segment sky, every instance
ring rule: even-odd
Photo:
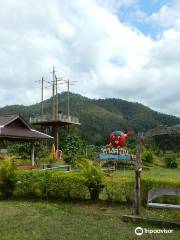
[[[65,0],[16,0],[0,1],[1,5],[0,12],[0,108],[6,105],[19,104],[29,105],[40,101],[40,86],[38,82],[42,77],[49,82],[52,78],[52,66],[56,67],[58,77],[75,81],[69,90],[91,98],[120,98],[130,101],[143,103],[157,111],[175,115],[180,117],[180,0],[174,0]],[[45,99],[51,95],[51,88],[45,88]],[[66,90],[66,86],[62,84],[59,88],[59,92]]]

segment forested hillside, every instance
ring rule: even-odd
[[[129,129],[136,131],[140,130],[145,131],[149,129],[163,124],[167,125],[180,124],[180,118],[175,117],[170,115],[159,113],[141,104],[113,98],[109,99],[91,99],[82,96],[78,94],[70,93],[70,114],[80,118],[81,125],[78,130],[83,139],[90,144],[96,144],[98,145],[106,143],[109,132],[115,129],[121,129],[125,131]],[[17,112],[21,114],[28,120],[30,116],[35,115],[40,113],[40,103],[38,103],[30,106],[16,105],[7,106],[0,109],[0,114]],[[59,103],[60,109],[65,115],[67,112],[67,93],[65,92],[59,95]],[[44,100],[44,109],[45,113],[51,113],[51,99]]]

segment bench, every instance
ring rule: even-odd
[[[163,196],[173,196],[180,197],[180,188],[162,188],[158,189],[153,189],[148,192],[148,197],[147,206],[151,208],[161,208],[176,209],[180,210],[180,205],[167,204],[157,203],[152,202],[155,198]]]

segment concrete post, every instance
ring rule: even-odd
[[[32,166],[35,166],[35,149],[34,142],[32,143],[31,152],[31,158]]]

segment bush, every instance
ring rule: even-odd
[[[104,184],[105,186],[103,194],[103,199],[106,199],[110,201],[127,202],[132,203],[134,199],[135,185],[134,178],[122,177],[106,177],[104,180]],[[157,189],[163,187],[169,187],[180,188],[180,180],[175,180],[165,179],[153,178],[155,179],[149,178],[142,178],[141,183],[141,200],[144,205],[147,201],[148,191],[152,189]],[[167,197],[163,197],[159,200],[162,202],[170,202],[178,204],[179,200],[178,198]]]
[[[175,158],[173,157],[166,157],[165,160],[166,167],[171,168],[177,168],[178,166],[178,164]]]
[[[180,179],[174,180],[173,178],[173,180],[169,178],[165,179],[166,178],[160,179],[162,178],[143,178],[142,181],[142,189],[141,194],[142,202],[145,203],[147,202],[148,191],[152,189],[156,189],[164,187],[166,188],[170,187],[171,188],[180,188]],[[158,202],[164,203],[168,203],[180,204],[180,199],[176,197],[170,197],[172,196],[167,197],[167,196],[165,197],[160,197],[162,198],[158,199]]]
[[[6,157],[6,159],[1,161],[0,168],[0,197],[5,198],[7,198],[11,196],[13,191],[14,186],[14,182],[13,179],[15,171],[15,167],[13,163],[13,158],[11,157]]]
[[[104,180],[104,186],[105,184],[104,193],[104,198],[108,200],[109,201],[128,202],[133,202],[134,192],[134,180],[133,178],[121,177],[106,177]]]
[[[40,198],[42,199],[47,197],[59,199],[64,199],[68,200],[77,198],[82,199],[88,198],[88,190],[84,183],[85,183],[85,178],[78,173],[72,173],[54,172],[34,170],[35,171],[17,171],[14,178],[15,184],[15,188],[13,193],[15,197],[36,198]]]
[[[147,149],[143,151],[142,156],[142,161],[149,163],[153,163],[154,159],[154,157],[153,153],[149,150],[147,150]]]
[[[99,166],[95,166],[92,162],[85,160],[78,164],[81,168],[81,172],[61,172],[57,171],[51,172],[35,170],[33,171],[17,171],[14,179],[15,183],[14,196],[18,197],[37,198],[43,198],[47,196],[51,198],[62,199],[86,199],[90,197],[94,200],[98,199],[99,194],[103,187],[102,180],[104,174]]]
[[[83,169],[79,172],[67,172],[34,170],[32,171],[13,171],[13,174],[8,175],[8,177],[2,179],[9,179],[12,181],[4,181],[4,188],[1,187],[1,192],[10,193],[10,197],[13,189],[13,196],[16,197],[35,198],[42,199],[47,197],[55,199],[64,199],[68,200],[75,199],[88,199],[97,200],[101,192],[102,194],[100,195],[102,199],[110,201],[116,201],[120,202],[131,203],[134,201],[134,197],[135,185],[134,178],[124,177],[103,177],[100,167],[95,166],[91,163],[85,163],[83,166],[87,164],[87,168]],[[176,180],[172,180],[169,178],[142,178],[141,193],[141,199],[143,204],[146,204],[147,201],[148,191],[152,189],[157,189],[163,187],[167,187],[180,188],[180,179]],[[180,199],[171,197],[162,197],[157,201],[167,203],[172,203],[179,204]]]
[[[48,195],[53,198],[60,199],[68,199],[66,200],[73,199],[84,199],[89,198],[89,193],[87,188],[85,185],[85,178],[79,173],[72,172],[72,173],[67,172],[65,173],[56,172],[52,174],[51,174],[49,178],[48,187]]]
[[[49,174],[50,173],[45,171],[27,170],[17,171],[14,177],[15,187],[13,192],[13,196],[17,197],[32,198],[42,198],[46,197],[47,193],[47,183]]]
[[[69,164],[74,166],[76,161],[77,161],[77,160],[79,156],[73,155],[69,155],[71,154],[67,155],[64,155],[64,159],[65,163]]]
[[[92,161],[86,159],[82,159],[78,164],[79,168],[80,166],[82,176],[84,176],[85,180],[85,185],[86,185],[88,189],[90,194],[91,200],[97,200],[99,199],[99,195],[104,186],[103,183],[103,179],[104,173],[99,165],[94,165]]]
[[[180,220],[180,212],[175,212],[173,218],[175,220]]]

